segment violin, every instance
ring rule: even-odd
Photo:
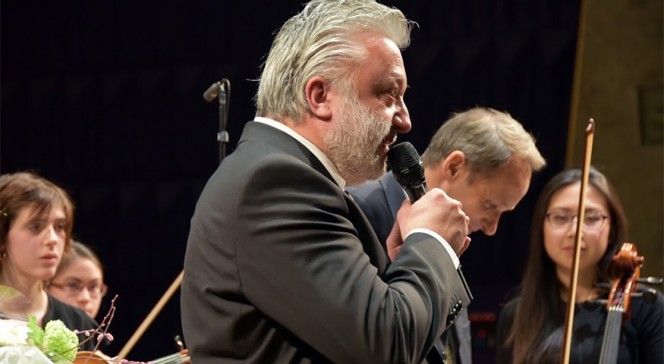
[[[609,297],[606,301],[607,315],[599,362],[601,364],[617,363],[620,335],[622,323],[631,316],[631,298],[644,298],[648,300],[656,299],[656,292],[651,288],[647,287],[643,288],[639,287],[637,283],[659,284],[663,280],[651,277],[644,279],[640,279],[640,268],[644,261],[644,257],[638,255],[635,244],[626,242],[612,259],[612,265],[611,276],[615,278],[610,286],[608,284],[599,286],[604,288],[610,287]]]
[[[179,335],[176,335],[175,340],[176,344],[179,349],[178,352],[150,361],[151,364],[191,364],[188,349],[184,349],[184,344]],[[81,350],[77,352],[77,354],[72,364],[84,364],[88,363],[93,364],[111,364],[120,361],[120,358],[111,358],[99,351],[94,352]]]
[[[72,364],[111,364],[115,362],[114,359],[98,351],[97,352],[87,351],[78,351],[76,356]],[[187,349],[183,349],[182,351],[169,355],[150,361],[153,364],[191,364]]]
[[[619,345],[620,334],[622,323],[625,319],[630,317],[630,302],[631,294],[636,290],[636,281],[640,275],[640,267],[643,263],[644,257],[637,255],[637,251],[634,244],[625,242],[622,246],[619,252],[613,257],[612,262],[614,274],[617,278],[613,281],[607,302],[607,316],[599,363],[616,363]]]
[[[180,349],[179,352],[157,359],[151,361],[152,364],[192,364],[189,356],[188,349],[184,349],[184,344],[179,335],[175,335],[175,340],[177,347]]]
[[[77,352],[76,356],[72,363],[73,364],[87,364],[85,363],[94,364],[100,364],[98,363],[108,364],[112,362],[112,358],[111,358],[104,354],[99,351],[94,352],[90,351],[82,350]]]
[[[188,354],[188,349],[181,350],[182,351],[157,359],[151,361],[152,364],[192,364]]]

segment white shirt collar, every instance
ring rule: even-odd
[[[343,189],[345,188],[346,182],[341,176],[331,160],[316,146],[308,140],[289,127],[282,123],[268,118],[256,116],[253,121],[271,126],[284,132],[291,136],[299,142],[303,144],[306,148],[318,158],[339,186]]]

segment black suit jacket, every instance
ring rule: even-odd
[[[396,219],[396,214],[402,203],[407,197],[404,191],[394,177],[391,171],[379,179],[368,181],[359,186],[347,189],[369,220],[380,241],[384,245]],[[471,364],[472,359],[470,323],[467,311],[464,309],[454,323],[454,330],[447,330],[443,335],[442,342],[435,346],[439,351],[443,348],[446,335],[451,335],[451,340],[457,351],[457,358],[456,363]],[[436,356],[428,355],[429,362],[435,361]],[[443,358],[438,357],[438,363]]]
[[[321,163],[311,152],[289,135],[273,127],[250,121],[245,127],[236,150],[223,161],[207,183],[196,205],[186,249],[181,297],[181,308],[183,332],[193,363],[384,363],[415,363],[421,361],[458,307],[468,303],[469,299],[447,253],[438,241],[426,234],[412,234],[406,241],[397,260],[391,264],[370,225],[357,205],[333,180]]]

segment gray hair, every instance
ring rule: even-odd
[[[543,168],[547,164],[536,147],[534,137],[524,129],[522,125],[507,113],[488,108],[476,107],[460,113],[456,113],[440,127],[433,137],[423,156],[423,162],[425,166],[433,166],[445,158],[454,151],[462,151],[472,170],[481,174],[487,174],[508,163],[513,156],[527,161],[534,172]]]
[[[263,69],[256,97],[257,116],[289,117],[298,122],[308,108],[304,92],[305,83],[314,76],[320,76],[327,79],[334,85],[343,89],[355,86],[349,76],[353,70],[353,66],[362,60],[366,52],[361,39],[362,35],[369,34],[380,35],[392,40],[401,49],[407,48],[410,41],[410,32],[414,23],[406,19],[400,10],[380,4],[373,0],[311,0],[301,12],[288,20],[281,28],[275,38]]]

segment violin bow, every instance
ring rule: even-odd
[[[117,357],[118,360],[125,359],[128,354],[136,343],[153,321],[178,288],[179,288],[183,278],[184,271],[181,271],[173,282],[161,298],[153,308],[132,336],[121,350]]]
[[[563,347],[561,364],[568,364],[570,359],[572,331],[575,311],[576,295],[579,267],[579,261],[582,233],[583,223],[585,216],[585,197],[588,183],[593,141],[595,126],[594,120],[591,118],[586,129],[586,134],[584,156],[584,160],[582,168],[582,177],[577,218],[577,222],[573,258],[573,264],[571,277],[568,292],[568,302],[565,325]]]

